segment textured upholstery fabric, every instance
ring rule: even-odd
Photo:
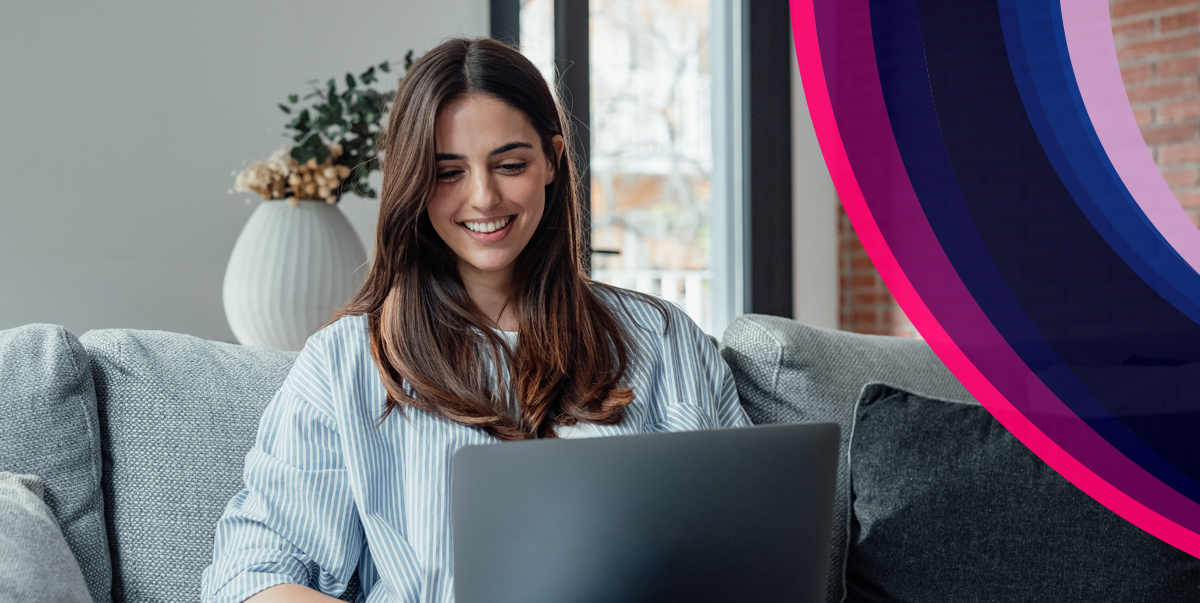
[[[91,603],[88,587],[74,555],[66,542],[53,514],[43,501],[43,484],[37,476],[0,472],[0,525],[5,528],[0,530],[0,603]]]
[[[721,344],[722,354],[733,370],[742,404],[755,424],[811,422],[834,422],[840,424],[842,435],[838,472],[827,601],[842,601],[844,557],[848,540],[849,504],[848,495],[849,473],[846,458],[856,402],[863,387],[871,382],[885,382],[930,396],[967,402],[974,400],[923,341],[881,336],[861,335],[809,326],[784,318],[750,314],[736,318],[725,331]]]
[[[298,353],[208,341],[187,335],[157,331],[114,329],[87,332],[79,338],[91,359],[103,442],[104,492],[113,557],[113,599],[116,603],[191,602],[199,598],[201,572],[212,560],[216,523],[229,500],[243,488],[242,475],[246,455],[253,444],[261,414],[288,373]],[[352,600],[359,590],[356,574],[342,598]]]
[[[1154,538],[1097,503],[1040,460],[980,406],[929,398],[874,384],[863,391],[852,436],[850,458],[853,495],[852,543],[847,564],[848,601],[963,601],[1086,601],[1159,602],[1200,600],[1200,561]]]
[[[201,571],[211,562],[216,521],[231,497],[243,488],[241,477],[246,452],[251,448],[261,413],[287,374],[296,354],[271,349],[212,342],[166,331],[92,330],[80,338],[91,359],[103,438],[104,492],[113,559],[113,599],[116,603],[194,601],[199,597]]]
[[[32,324],[0,332],[0,438],[0,471],[38,476],[44,485],[44,501],[52,512],[85,578],[92,598],[98,603],[107,603],[112,579],[101,487],[101,455],[96,403],[87,355],[77,339],[59,325]]]

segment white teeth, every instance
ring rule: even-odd
[[[506,226],[511,219],[511,217],[507,217],[491,222],[482,223],[464,222],[463,225],[474,232],[485,233],[491,233]]]

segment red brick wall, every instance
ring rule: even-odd
[[[1118,59],[1130,102],[1146,143],[1176,197],[1196,224],[1200,226],[1200,0],[1109,0]],[[839,212],[840,329],[854,332],[917,337],[917,333],[886,289],[858,240],[843,210]]]
[[[841,329],[859,333],[918,337],[917,333],[884,285],[863,247],[843,209],[839,208],[838,236],[839,246],[839,325]]]

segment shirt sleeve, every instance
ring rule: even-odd
[[[260,421],[254,447],[247,455],[243,477],[245,488],[231,499],[217,524],[212,564],[202,573],[202,602],[239,602],[271,586],[288,583],[304,585],[335,597],[343,593],[359,559],[364,541],[363,530],[356,511],[334,419],[328,411],[309,401],[313,395],[320,395],[322,380],[328,379],[328,367],[322,367],[323,355],[310,337],[284,383],[268,405]]]
[[[717,347],[691,318],[671,303],[668,326],[662,341],[661,360],[658,389],[668,398],[664,428],[668,431],[679,431],[750,426],[751,422],[741,406],[732,372],[718,351]]]

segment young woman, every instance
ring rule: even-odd
[[[675,306],[590,281],[582,270],[583,243],[567,120],[536,68],[519,53],[490,39],[454,39],[432,49],[412,66],[395,95],[383,152],[384,174],[373,265],[364,287],[336,318],[308,339],[285,381],[265,411],[244,471],[245,489],[231,500],[217,526],[213,564],[202,575],[203,601],[327,601],[343,592],[357,568],[365,601],[452,602],[453,588],[449,495],[451,457],[460,446],[532,438],[597,436],[748,425],[729,369],[702,331]]]

